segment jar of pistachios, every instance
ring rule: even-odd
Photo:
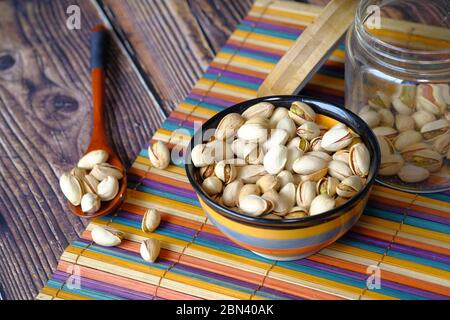
[[[398,189],[414,192],[436,192],[450,189],[449,159],[450,133],[450,20],[448,19],[449,3],[444,0],[382,0],[362,0],[357,11],[354,22],[347,35],[346,44],[345,80],[346,84],[346,107],[357,113],[372,129],[378,138],[381,151],[381,162],[378,180],[382,183]]]

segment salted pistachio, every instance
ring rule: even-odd
[[[335,160],[342,161],[348,163],[349,163],[349,150],[338,150],[332,155],[332,159]]]
[[[328,171],[329,175],[338,179],[341,181],[350,176],[353,175],[352,171],[347,163],[341,161],[335,160],[333,160],[328,163]]]
[[[296,206],[291,209],[291,211],[285,216],[283,217],[286,219],[294,219],[306,217],[308,216],[308,212],[307,209],[299,206]]]
[[[242,181],[240,180],[234,180],[234,181],[226,185],[223,191],[222,195],[222,199],[225,206],[230,207],[236,207],[238,204],[238,200],[240,192],[243,186],[244,186]]]
[[[107,247],[111,247],[115,246],[120,245],[121,242],[124,236],[124,233],[113,228],[109,227],[107,227],[95,226],[91,231],[91,235],[92,239],[96,244]]]
[[[371,110],[370,110],[360,114],[360,118],[370,127],[373,128],[379,125],[381,118],[378,112]]]
[[[201,179],[203,180],[209,177],[214,175],[215,164],[211,164],[200,168],[199,171]]]
[[[261,216],[261,218],[273,220],[280,220],[284,219],[280,216],[275,214],[270,213],[272,214],[268,214]]]
[[[288,183],[280,189],[279,193],[280,197],[281,200],[286,207],[288,212],[293,208],[296,202],[296,188],[294,184],[295,183]]]
[[[350,131],[346,128],[337,128],[328,131],[324,134],[322,138],[321,147],[327,151],[333,152],[338,150],[343,149],[349,145],[352,141],[353,137]]]
[[[99,163],[94,166],[90,173],[91,175],[99,181],[101,181],[105,179],[109,176],[111,176],[119,180],[122,179],[123,175],[122,169],[120,168],[107,163]]]
[[[315,112],[310,106],[305,103],[298,101],[296,101],[291,104],[291,106],[289,110],[289,115],[297,125],[301,125],[304,123],[309,121],[314,122],[316,117],[316,113]]]
[[[409,183],[415,183],[423,181],[427,179],[430,175],[429,171],[424,168],[420,167],[410,164],[405,164],[398,172],[398,177],[403,181]]]
[[[411,115],[415,123],[415,127],[419,130],[426,124],[432,122],[436,120],[436,119],[435,115],[427,111],[423,110],[417,110],[416,112]]]
[[[387,156],[393,154],[395,151],[394,147],[392,144],[391,140],[390,140],[384,136],[376,136],[377,139],[379,144],[380,149],[381,157]]]
[[[144,232],[148,233],[152,232],[157,229],[161,221],[161,217],[160,212],[153,208],[149,208],[151,209],[147,209],[143,216],[143,218],[141,224],[141,230]]]
[[[160,169],[165,169],[170,163],[170,152],[167,146],[164,142],[157,140],[153,145],[148,148],[148,153],[149,159],[153,167]]]
[[[284,168],[287,170],[292,171],[293,171],[293,163],[303,155],[303,152],[300,150],[296,148],[287,148],[287,160]]]
[[[251,194],[246,196],[239,200],[239,207],[245,215],[246,214],[255,217],[260,216],[265,213],[266,213],[269,206],[269,204],[266,200],[259,196]]]
[[[405,161],[412,161],[413,154],[417,152],[417,151],[426,150],[430,149],[430,146],[428,144],[421,142],[417,143],[416,143],[406,146],[402,149],[400,151],[401,156],[403,157]]]
[[[424,139],[429,141],[441,135],[445,134],[449,132],[449,122],[445,119],[441,119],[425,124],[421,129],[421,133]]]
[[[69,173],[65,173],[60,177],[59,181],[60,187],[64,195],[68,200],[70,203],[76,206],[80,205],[83,193],[83,189],[79,179]]]
[[[392,140],[398,135],[398,131],[396,129],[389,127],[377,127],[373,129],[373,133],[377,136],[383,136],[390,140]]]
[[[243,124],[238,130],[237,134],[238,138],[243,140],[261,143],[267,140],[268,136],[268,129],[264,126],[260,124]]]
[[[140,254],[143,260],[152,263],[156,261],[160,253],[161,248],[161,244],[159,240],[157,239],[149,238],[151,239],[146,239],[141,243],[140,250]]]
[[[302,175],[306,175],[311,174],[319,170],[323,169],[327,167],[327,162],[324,160],[315,156],[305,155],[296,160],[293,165],[293,171],[297,173]]]
[[[309,121],[304,123],[296,130],[297,135],[309,141],[319,136],[320,134],[320,130],[319,126],[316,123]]]
[[[247,124],[257,124],[262,126],[267,129],[269,129],[269,119],[261,116],[255,116],[245,121],[244,125]]]
[[[430,172],[434,172],[439,171],[442,166],[443,162],[442,155],[439,153],[433,150],[427,149],[423,150],[417,151],[413,154],[412,158],[412,162],[414,165],[422,167],[426,169]]]
[[[417,96],[416,101],[417,107],[421,109],[421,110],[425,110],[434,114],[435,115],[442,115],[446,108],[446,103],[445,99],[442,94],[445,94],[446,90],[448,95],[448,89],[447,84],[443,87],[433,84],[420,84],[417,88]],[[441,88],[446,88],[442,91],[441,95]]]
[[[279,183],[280,187],[282,187],[289,183],[294,183],[294,178],[292,173],[290,172],[292,171],[284,170],[277,175],[277,179]]]
[[[370,153],[364,143],[359,143],[352,146],[349,151],[349,161],[348,163],[350,168],[354,174],[360,177],[366,177],[368,174],[370,166]]]
[[[364,184],[362,180],[359,176],[350,176],[340,182],[336,189],[336,194],[337,192],[338,196],[346,198],[350,198],[354,196],[362,189]]]
[[[88,174],[84,176],[83,176],[81,180],[82,187],[84,192],[97,193],[97,189],[99,182],[96,178],[89,174]]]
[[[230,159],[232,159],[234,155],[231,145],[224,141],[220,140],[214,140],[209,142],[208,142],[205,149],[207,150],[211,150],[210,153],[213,157],[214,158],[214,162],[217,163],[223,160]]]
[[[395,110],[400,114],[410,115],[414,112],[415,106],[416,85],[403,84],[398,86],[396,92],[392,98],[392,104]]]
[[[380,119],[379,126],[383,126],[392,127],[394,126],[395,119],[393,113],[388,109],[381,109],[377,111],[380,117]]]
[[[240,190],[239,192],[238,201],[237,205],[239,205],[240,201],[244,198],[249,195],[257,195],[257,196],[261,195],[261,191],[259,187],[255,184],[244,184]]]
[[[86,169],[78,167],[74,167],[70,172],[71,175],[79,179],[80,180],[82,180],[88,173]]]
[[[323,137],[319,136],[312,139],[311,139],[310,143],[310,147],[311,151],[326,152],[326,150],[322,148],[321,144],[322,140],[322,138]]]
[[[264,154],[263,148],[258,144],[246,144],[244,147],[243,154],[243,158],[246,164],[252,164],[256,165],[259,164],[263,164]]]
[[[399,151],[408,146],[415,143],[422,141],[422,135],[418,132],[414,130],[410,130],[402,132],[395,138],[394,143],[394,147]]]
[[[248,108],[242,113],[242,117],[246,118],[244,119],[249,119],[254,117],[259,116],[266,118],[270,118],[275,108],[276,107],[272,104],[268,102],[260,102]]]
[[[216,176],[212,176],[207,178],[203,181],[202,186],[203,190],[209,195],[212,196],[220,193],[222,190],[223,185],[221,180],[217,177]]]
[[[263,145],[263,149],[266,151],[270,149],[272,147],[276,145],[285,145],[289,138],[289,135],[287,131],[283,129],[273,129],[271,130],[270,131],[270,137],[265,141]]]
[[[390,107],[390,103],[391,103],[390,99],[385,93],[381,91],[377,91],[375,95],[371,98],[368,101],[369,106],[374,108],[377,109],[386,109]]]
[[[234,165],[226,164],[224,160],[222,160],[215,165],[214,172],[217,178],[218,177],[223,183],[227,184],[231,182],[236,178],[237,174],[237,170],[235,166]]]
[[[305,155],[314,156],[321,159],[326,160],[324,161],[328,162],[332,160],[332,156],[329,154],[325,152],[321,151],[311,151],[305,154]]]
[[[115,198],[115,197],[119,191],[119,183],[117,179],[111,176],[108,176],[97,185],[96,193],[100,198],[103,201],[109,201]]]
[[[397,174],[397,173],[404,164],[404,159],[398,154],[392,154],[381,158],[379,173],[381,175],[387,176],[391,176]]]
[[[191,154],[191,160],[195,167],[203,167],[214,164],[215,160],[213,150],[210,148],[205,145],[207,144],[198,144],[192,149]]]
[[[231,144],[231,149],[234,155],[238,158],[244,159],[246,155],[244,155],[246,151],[249,152],[256,148],[259,144],[255,142],[250,142],[245,140],[239,139],[235,139]]]
[[[288,134],[289,138],[291,138],[295,137],[297,128],[293,120],[289,117],[284,117],[286,118],[282,118],[276,125],[276,129],[281,129],[285,130]]]
[[[316,215],[322,213],[323,213],[332,209],[335,207],[335,200],[327,195],[323,194],[320,194],[313,199],[310,206],[310,210],[309,211],[310,215]]]
[[[303,152],[307,152],[310,148],[310,142],[307,140],[303,138],[297,136],[290,140],[287,145],[288,148],[296,147],[297,148]]]
[[[101,205],[101,200],[99,196],[93,193],[86,193],[82,196],[80,204],[82,212],[86,213],[87,214],[93,214],[99,210]]]
[[[449,150],[450,146],[450,135],[449,133],[438,136],[434,141],[433,144],[433,149],[441,154],[444,154]]]
[[[77,167],[89,170],[93,168],[96,164],[103,163],[107,161],[109,157],[109,155],[107,151],[100,149],[96,149],[98,150],[93,150],[84,155],[78,162]]]
[[[273,190],[277,191],[279,190],[281,186],[277,176],[271,175],[264,175],[256,181],[256,185],[260,188],[261,192],[264,193],[269,190],[273,189]]]
[[[336,189],[339,184],[340,183],[338,179],[333,177],[324,177],[318,181],[316,185],[316,193],[319,194],[326,194],[330,196],[330,197],[334,197],[336,193]]]
[[[412,130],[414,130],[415,126],[415,122],[412,116],[400,114],[397,114],[395,118],[395,126],[398,131],[401,132]]]
[[[278,107],[273,111],[272,115],[269,120],[269,124],[270,128],[276,128],[276,127],[280,120],[289,116],[288,113],[288,109],[283,107]]]
[[[312,181],[302,181],[298,186],[296,192],[296,202],[298,206],[303,207],[307,209],[310,207],[312,201],[316,196],[316,184]]]
[[[284,169],[287,161],[288,149],[286,146],[280,145],[276,145],[269,149],[265,155],[263,160],[264,168],[269,174],[277,174]]]
[[[243,125],[245,121],[244,117],[237,113],[230,113],[225,116],[219,123],[214,134],[214,137],[219,140],[227,140],[234,137],[236,134],[238,129]]]
[[[320,180],[322,178],[327,175],[328,171],[328,169],[326,166],[325,168],[317,170],[312,173],[304,175],[300,175],[300,181],[309,181],[316,182]]]
[[[272,213],[282,216],[286,215],[290,209],[289,204],[290,203],[286,203],[279,193],[272,189],[269,190],[262,194],[261,198],[270,203],[270,211],[268,208],[266,212],[272,211]]]
[[[263,165],[247,165],[245,166],[237,167],[237,179],[241,179],[245,183],[254,183],[262,176],[267,174],[268,173],[265,169]]]

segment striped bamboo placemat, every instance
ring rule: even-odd
[[[127,199],[121,210],[113,215],[91,221],[85,232],[65,250],[54,274],[38,295],[37,299],[446,299],[450,298],[450,193],[422,196],[405,193],[375,185],[365,213],[352,230],[338,241],[309,258],[290,262],[277,262],[261,258],[231,242],[207,220],[187,179],[182,164],[171,165],[165,170],[150,168],[145,145],[128,173],[129,187]],[[219,111],[237,102],[255,97],[258,86],[302,31],[320,11],[319,7],[294,3],[258,1],[228,40],[192,91],[156,132],[151,141],[162,140],[172,145],[187,144],[194,129],[193,121],[204,121]],[[340,46],[303,92],[307,95],[322,97],[342,103],[344,86],[343,71],[344,48]],[[110,225],[126,233],[126,239],[119,247],[107,248],[91,243],[90,230],[96,225]],[[139,242],[148,236],[161,240],[163,249],[157,261],[152,264],[144,262],[139,255]],[[162,223],[154,234],[144,234],[139,228],[145,209],[154,207],[162,213]],[[381,278],[380,288],[373,288],[366,280],[379,267]]]

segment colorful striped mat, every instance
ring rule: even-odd
[[[450,299],[450,192],[425,196],[404,193],[379,186],[375,186],[365,213],[351,231],[338,241],[309,258],[290,262],[277,262],[261,258],[235,244],[225,237],[207,220],[187,179],[182,164],[169,166],[166,170],[150,168],[145,145],[128,173],[129,184],[128,197],[121,210],[113,215],[91,221],[85,232],[65,250],[54,274],[38,295],[37,299]],[[204,121],[219,111],[242,100],[254,98],[258,87],[283,54],[320,11],[319,7],[292,3],[257,1],[188,96],[157,131],[151,141],[162,140],[172,145],[181,143],[186,146],[194,129],[193,121]],[[344,51],[341,45],[302,93],[322,97],[342,103],[344,84],[343,73]],[[96,225],[109,225],[125,232],[127,238],[119,247],[107,248],[91,243],[90,230]],[[144,262],[139,255],[139,244],[146,236],[161,240],[163,249],[157,261],[152,264]],[[139,227],[145,210],[152,207],[162,212],[162,223],[154,234],[144,234]],[[381,277],[380,288],[367,280],[377,267]]]

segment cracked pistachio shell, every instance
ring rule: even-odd
[[[327,162],[328,162],[332,160],[332,156],[329,154],[325,152],[321,151],[311,151],[305,154],[309,156],[314,156],[321,159],[326,161]]]
[[[244,158],[246,164],[262,164],[263,162],[264,156],[264,152],[262,147],[258,144],[247,144],[244,146],[243,155],[243,160]]]
[[[332,155],[332,159],[335,160],[342,161],[348,163],[349,161],[349,150],[338,150]]]
[[[213,151],[212,149],[207,147],[206,144],[198,144],[192,149],[191,154],[191,160],[195,167],[204,167],[209,165],[214,164],[215,159],[214,158]]]
[[[328,171],[329,175],[338,179],[341,181],[350,176],[353,175],[353,174],[350,168],[347,163],[341,161],[333,160],[328,163]]]
[[[61,190],[70,203],[76,206],[80,205],[81,200],[83,193],[83,189],[81,184],[77,177],[74,176],[68,173],[65,173],[60,177],[59,182]]]
[[[215,176],[210,176],[212,177],[209,177],[203,181],[202,186],[203,190],[209,195],[212,196],[220,193],[222,190],[223,185],[222,182],[219,178]]]
[[[289,183],[294,183],[294,179],[293,175],[290,171],[286,170],[282,170],[277,176],[277,180],[279,181],[280,187],[282,187]]]
[[[369,151],[364,143],[359,143],[352,146],[349,151],[349,164],[350,168],[354,174],[360,177],[366,177],[368,174],[370,166],[370,155]]]
[[[414,112],[415,106],[416,85],[399,85],[392,99],[392,104],[395,110],[400,114],[410,115]]]
[[[308,214],[307,209],[299,206],[296,206],[291,209],[291,211],[285,216],[283,217],[286,219],[293,219],[302,218],[308,216]]]
[[[396,129],[400,132],[403,132],[416,129],[415,128],[415,122],[413,118],[411,116],[407,115],[398,114],[395,118],[395,125]]]
[[[144,240],[141,244],[140,249],[140,253],[143,260],[152,263],[156,261],[160,253],[161,245],[160,241],[156,239],[151,238]]]
[[[390,99],[385,93],[381,91],[377,91],[375,95],[368,100],[368,103],[370,107],[377,109],[386,109],[390,107],[390,103],[391,103]]]
[[[227,184],[231,182],[236,178],[237,174],[237,170],[235,166],[230,164],[228,164],[223,160],[219,162],[215,165],[214,171],[215,175],[223,182]]]
[[[271,130],[270,131],[270,136],[266,142],[264,142],[263,147],[265,151],[269,150],[272,147],[278,145],[285,145],[289,138],[289,135],[287,131],[283,129],[273,129]]]
[[[102,246],[111,247],[115,246],[120,245],[121,242],[124,236],[124,233],[115,229],[108,227],[95,226],[92,230],[91,233],[92,240],[97,244]]]
[[[155,230],[156,230],[159,225],[161,220],[161,217],[160,212],[153,208],[149,208],[151,209],[147,209],[144,215],[141,223],[141,227],[142,231],[149,233],[154,231]]]
[[[242,181],[240,180],[236,180],[225,186],[225,187],[222,194],[222,199],[225,206],[230,207],[236,207],[238,204],[238,200],[240,192],[243,186],[244,186]]]
[[[310,141],[310,145],[311,151],[317,151],[326,152],[326,150],[322,148],[321,144],[322,140],[322,137],[320,136],[315,138],[314,138]]]
[[[291,139],[287,145],[288,148],[296,147],[297,148],[303,152],[307,152],[309,150],[310,146],[310,142],[307,140],[303,138],[299,137],[293,137],[295,138]]]
[[[300,175],[300,181],[309,181],[316,182],[320,180],[322,178],[327,175],[328,171],[328,168],[324,168],[319,170],[318,170],[310,174],[304,175]]]
[[[263,193],[261,197],[263,199],[269,204],[269,206],[266,210],[266,212],[271,212],[274,214],[281,216],[286,215],[288,210],[287,206],[282,200],[278,192],[272,189],[270,189]]]
[[[267,174],[267,173],[263,165],[245,165],[247,166],[243,166],[237,167],[237,179],[241,179],[245,183],[254,183],[262,176]]]
[[[209,177],[214,175],[215,164],[211,164],[200,168],[199,170],[200,176],[202,179],[203,180]]]
[[[445,88],[438,85],[432,84],[420,84],[417,88],[417,95],[416,102],[418,109],[425,110],[436,115],[442,115],[446,108],[446,104],[445,98],[440,94],[445,92],[444,91],[443,89],[441,93],[441,88]],[[448,96],[448,88],[446,85],[445,90],[446,91]]]
[[[330,197],[334,197],[336,193],[336,189],[339,184],[340,183],[338,179],[333,177],[324,177],[317,182],[316,189],[316,193],[319,194],[326,194],[330,196]]]
[[[230,113],[223,117],[219,123],[217,127],[214,135],[216,139],[221,140],[227,140],[234,137],[236,134],[238,129],[244,124],[245,120],[240,114],[236,113]]]
[[[397,174],[397,173],[404,164],[404,160],[403,157],[398,154],[392,154],[381,158],[379,173],[381,175],[387,176],[391,176]]]
[[[439,136],[434,140],[433,145],[433,149],[439,153],[442,154],[444,154],[449,150],[450,146],[450,134],[444,134],[440,136]]]
[[[394,145],[395,149],[399,151],[408,146],[415,143],[422,141],[422,135],[418,132],[414,130],[409,130],[407,131],[402,132],[395,138],[394,143]]]
[[[395,119],[393,113],[388,109],[380,109],[378,112],[380,119],[379,125],[382,126],[393,127],[395,122]]]
[[[243,140],[261,143],[267,140],[268,136],[268,129],[264,126],[263,125],[254,123],[255,124],[249,123],[251,124],[245,124],[239,128],[237,134],[238,138]]]
[[[92,170],[91,170],[90,174],[99,181],[101,181],[105,179],[109,176],[111,176],[119,180],[123,177],[122,169],[118,167],[111,165],[107,163],[99,163],[101,164],[96,164]]]
[[[293,171],[293,163],[303,155],[303,152],[300,150],[296,148],[287,148],[287,160],[285,165],[285,169],[291,171]]]
[[[309,208],[312,201],[316,196],[316,185],[314,182],[307,180],[308,181],[304,181],[299,184],[296,190],[296,202],[298,206],[303,207],[307,209]]]
[[[288,210],[287,209],[288,213],[294,206],[296,202],[296,188],[294,184],[295,183],[288,183],[280,189],[279,194],[282,202],[284,203]]]
[[[304,175],[308,175],[325,168],[327,167],[327,162],[324,160],[320,158],[314,156],[308,155],[304,155],[295,161],[293,165],[293,171],[299,174]]]
[[[276,128],[285,130],[288,134],[289,138],[291,138],[295,137],[297,128],[294,122],[290,117],[285,117],[287,118],[283,118],[276,124]]]
[[[287,161],[288,151],[288,147],[280,145],[276,145],[267,151],[265,155],[263,160],[264,168],[269,174],[277,174],[284,169]]]
[[[82,177],[81,182],[84,192],[97,193],[97,189],[99,182],[96,178],[89,174]]]
[[[109,176],[107,178],[98,183],[96,191],[97,195],[100,197],[101,201],[109,201],[115,198],[119,190],[119,183],[117,179],[113,177]]]
[[[244,184],[240,190],[239,192],[238,203],[245,197],[248,195],[257,195],[257,196],[261,195],[261,191],[259,187],[255,184]]]
[[[239,207],[245,215],[246,214],[255,217],[259,216],[267,212],[267,210],[269,205],[267,201],[261,197],[257,195],[248,195],[239,200]]]
[[[381,120],[379,113],[373,110],[369,110],[360,114],[360,118],[370,127],[373,128],[379,125],[379,124]]]
[[[211,152],[215,162],[217,163],[223,160],[230,159],[232,159],[234,155],[231,145],[221,140],[215,140],[211,141],[206,144],[206,149],[212,150]]]
[[[284,118],[288,117],[288,109],[287,109],[283,107],[277,107],[279,108],[275,108],[274,113],[273,111],[272,115],[269,120],[269,126],[272,128],[276,128],[277,125],[280,120]]]
[[[148,153],[149,159],[153,167],[160,169],[165,169],[170,163],[170,152],[167,146],[164,142],[157,140],[153,145],[148,148]]]
[[[70,172],[71,175],[79,179],[80,180],[82,180],[88,173],[86,169],[77,167],[74,167]]]
[[[388,139],[384,136],[376,136],[380,148],[381,156],[382,157],[387,156],[393,154],[395,151],[394,147],[392,144],[391,140]]]
[[[91,169],[97,164],[106,162],[109,158],[109,154],[104,150],[98,149],[99,150],[95,150],[91,151],[83,156],[78,162],[77,167],[90,170]]]
[[[419,110],[414,113],[411,116],[415,122],[415,127],[420,130],[425,124],[432,122],[436,120],[436,117],[431,113],[427,111],[423,110]]]
[[[244,155],[245,151],[249,151],[248,152],[252,150],[258,146],[258,143],[245,141],[246,140],[236,139],[231,144],[231,151],[232,149],[234,155],[238,158],[244,159],[245,157]]]
[[[409,183],[415,183],[420,182],[426,180],[429,176],[430,175],[429,171],[421,167],[416,166],[411,164],[405,164],[398,172],[398,177],[403,181]]]
[[[350,132],[347,128],[337,128],[335,129],[329,130],[324,134],[322,138],[321,147],[327,151],[334,152],[332,151],[337,151],[346,147],[352,142],[353,138],[352,134]]]
[[[396,129],[389,127],[377,127],[373,129],[373,133],[377,136],[383,136],[390,140],[394,139],[398,134],[398,132]]]
[[[327,195],[323,194],[316,196],[311,203],[310,210],[310,215],[316,215],[322,213],[323,213],[332,209],[335,207],[335,200]]]
[[[427,149],[423,150],[417,151],[413,154],[412,159],[412,163],[417,166],[422,167],[426,169],[430,172],[434,172],[439,171],[442,166],[443,162],[443,158],[441,154],[433,150]]]
[[[297,125],[301,125],[306,122],[311,121],[309,122],[314,122],[316,117],[316,114],[314,110],[308,105],[304,103],[299,101],[296,101],[291,104],[291,106],[289,110],[289,115]]]
[[[364,184],[362,180],[359,176],[351,176],[341,181],[341,183],[337,186],[336,191],[339,197],[350,198],[354,196],[362,189]]]
[[[315,123],[309,121],[302,124],[296,131],[297,135],[309,141],[319,136],[320,134],[320,130],[319,126]]]
[[[428,144],[421,142],[417,143],[415,143],[411,145],[409,145],[400,150],[400,153],[402,157],[403,157],[405,161],[412,161],[412,158],[415,152],[416,153],[418,151],[430,149],[430,147]]]
[[[258,116],[266,118],[270,118],[272,116],[273,112],[275,109],[274,105],[268,102],[260,102],[248,108],[242,113],[242,117],[246,118],[244,119],[249,119]]]
[[[277,177],[278,176],[269,175],[265,175],[258,179],[257,183],[256,184],[260,189],[262,193],[264,193],[272,189],[276,191],[280,190],[280,183]]]
[[[445,134],[449,132],[449,122],[445,119],[440,119],[426,124],[422,127],[420,132],[425,140],[431,141],[441,135]]]
[[[93,214],[99,210],[101,205],[101,201],[100,197],[93,193],[86,193],[82,196],[80,204],[82,212],[86,213],[87,214]]]
[[[255,116],[247,120],[244,124],[258,124],[262,126],[267,129],[269,128],[269,119],[268,119],[264,117],[259,116]]]

